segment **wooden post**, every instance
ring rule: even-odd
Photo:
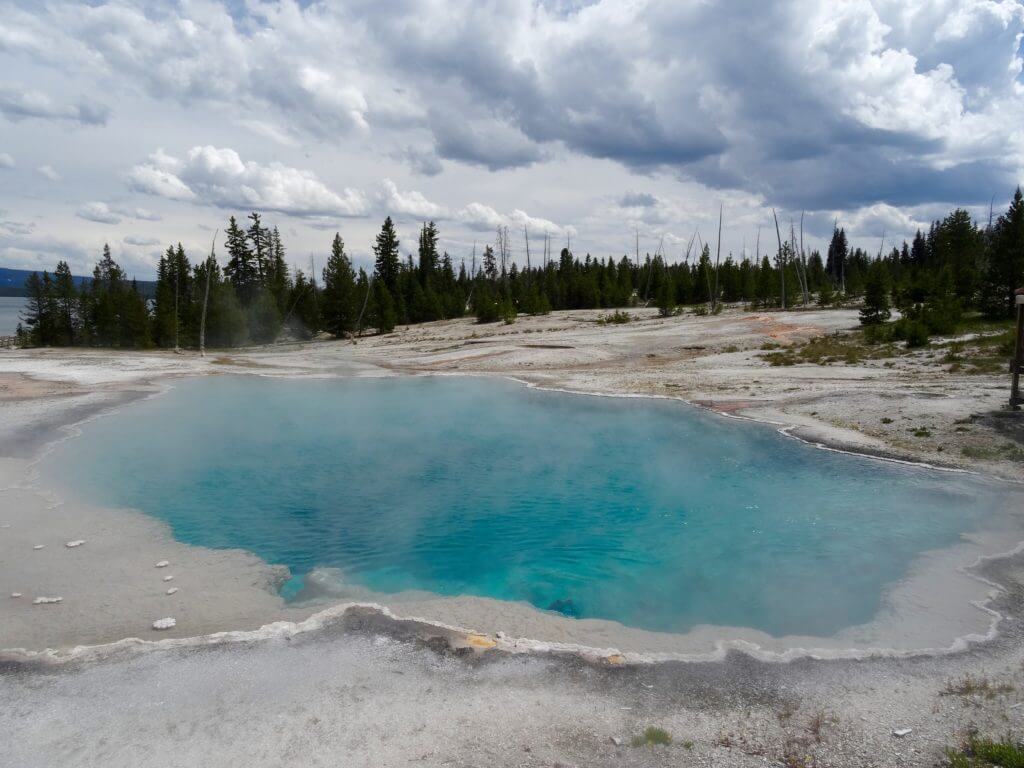
[[[1010,402],[1010,407],[1015,410],[1019,410],[1020,406],[1024,401],[1020,392],[1020,375],[1024,366],[1024,288],[1015,291],[1015,306],[1017,315],[1016,340],[1014,358],[1011,365],[1012,380]]]

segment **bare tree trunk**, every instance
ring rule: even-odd
[[[205,288],[203,305],[201,314],[200,335],[199,339],[200,355],[205,357],[205,332],[208,303],[211,271],[215,263],[215,245],[216,237],[220,230],[217,230],[213,238],[210,256],[207,262]]]
[[[178,270],[179,264],[175,263],[175,309],[174,313],[175,325],[175,342],[174,349],[175,353],[180,353],[179,338],[179,279]],[[177,258],[175,257],[176,262],[177,262]]]
[[[691,254],[692,246],[697,236],[697,231],[696,229],[693,235],[692,235],[687,247],[684,257],[684,264],[688,266],[688,260]]]
[[[807,301],[806,276],[805,271],[802,267],[802,261],[799,253],[797,250],[797,244],[794,224],[791,219],[791,248],[794,258],[794,263],[796,267],[796,272],[801,293],[802,305],[806,307]]]
[[[464,311],[468,312],[470,311],[473,294],[475,290],[475,285],[476,267],[475,256],[476,244],[474,240],[471,262],[471,269],[470,280],[471,288],[469,296],[467,298]]]
[[[715,276],[714,291],[712,298],[712,312],[714,313],[717,307],[719,276],[719,267],[722,223],[724,208],[724,204],[720,204],[720,215],[716,248]]]
[[[367,289],[364,298],[364,302],[357,320],[357,336],[362,336],[362,322],[365,311],[367,307],[369,296],[371,291],[374,278],[374,274],[371,273],[367,282]]]
[[[785,259],[777,217],[774,207],[773,214],[778,241],[781,282],[781,307],[784,311],[786,308],[785,279]]]
[[[802,210],[800,222],[800,256],[803,270],[804,288],[804,303],[809,304],[809,289],[807,277],[807,262],[804,249],[803,232],[803,227],[804,213]]]

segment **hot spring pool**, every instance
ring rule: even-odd
[[[94,504],[137,508],[168,522],[178,540],[214,548],[243,548],[292,570],[291,594],[314,567],[338,567],[349,582],[386,594],[410,589],[520,601],[576,617],[604,618],[642,629],[684,632],[700,624],[749,627],[776,635],[827,635],[873,619],[886,589],[904,578],[917,554],[950,546],[1001,508],[1000,487],[959,474],[937,472],[814,449],[764,426],[728,420],[676,402],[569,395],[532,390],[502,379],[432,378],[298,380],[232,376],[180,381],[167,393],[84,424],[81,436],[60,444],[42,464],[46,479]]]

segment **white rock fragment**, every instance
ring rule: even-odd
[[[166,592],[167,595],[171,595],[175,594],[178,590],[178,588],[176,587],[170,587]]]
[[[174,576],[172,575],[168,575],[164,577],[163,576],[163,581],[166,582],[173,580]]]
[[[0,529],[7,529],[11,528],[11,525],[9,524],[0,524]]]
[[[18,598],[22,597],[22,593],[18,592],[12,592],[10,596],[12,597],[10,598]]]
[[[74,540],[66,542],[65,546],[68,548],[74,548],[79,547],[85,543],[85,540]]]
[[[63,598],[58,596],[59,597],[51,597],[42,596],[36,597],[33,601],[33,605],[51,604],[58,603],[62,602]]]
[[[166,567],[170,564],[169,561],[165,560],[161,560],[155,564],[156,569],[157,568],[162,568]]]
[[[46,546],[42,544],[38,544],[33,546],[33,550],[40,550],[42,549]]]
[[[166,617],[157,620],[153,622],[152,627],[155,630],[164,630],[174,628],[176,625],[176,620],[170,617]]]
[[[902,738],[912,733],[912,729],[908,728],[903,729],[895,729],[892,731],[892,735],[898,738]]]
[[[618,737],[614,736],[613,735],[610,739],[611,743],[617,747],[622,745],[622,739]]]

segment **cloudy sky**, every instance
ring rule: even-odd
[[[991,198],[1003,206],[1024,174],[1024,78],[1021,74],[1024,5],[1016,0],[413,0],[322,2],[232,0],[65,2],[58,0],[0,0],[0,266],[50,268],[62,257],[79,273],[90,268],[105,241],[133,275],[151,278],[157,252],[176,241],[199,256],[229,216],[257,209],[283,233],[293,264],[321,263],[333,232],[339,229],[357,260],[369,259],[372,237],[386,213],[397,219],[404,249],[413,248],[419,221],[437,220],[445,248],[458,260],[506,223],[521,259],[524,226],[538,250],[544,234],[595,256],[632,252],[637,229],[643,251],[654,251],[663,238],[669,259],[679,258],[694,231],[714,241],[719,205],[725,209],[723,252],[753,251],[760,226],[762,252],[770,245],[772,206],[786,225],[804,212],[807,239],[820,245],[837,218],[858,244],[876,251],[883,231],[891,243],[959,204],[986,218]]]

